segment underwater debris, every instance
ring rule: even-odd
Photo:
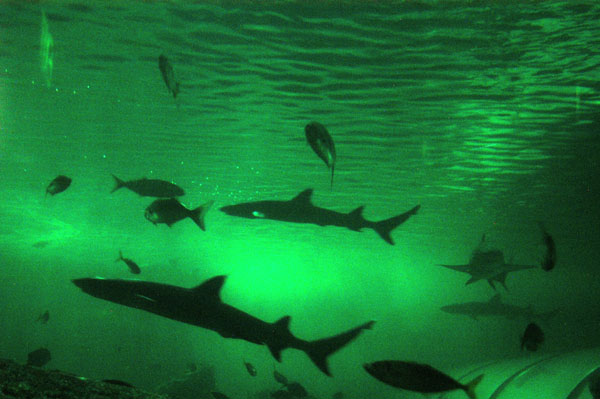
[[[51,34],[50,34],[48,21],[44,10],[42,10],[41,26],[40,47],[40,53],[41,71],[44,78],[46,82],[47,87],[50,87],[52,79],[53,69],[53,59],[54,55],[53,42],[53,38]]]
[[[336,162],[336,152],[334,143],[332,138],[325,126],[317,122],[311,122],[305,126],[305,133],[307,142],[320,159],[322,159],[328,168],[331,169],[331,188],[333,184],[335,164]]]
[[[42,324],[47,324],[47,323],[49,320],[50,315],[48,310],[47,310],[39,316],[36,321],[40,322]]]
[[[543,242],[546,248],[546,252],[544,257],[541,263],[541,268],[546,271],[552,270],[555,266],[557,258],[556,249],[555,243],[553,238],[546,230],[542,222],[539,222],[539,226],[541,230],[543,237]]]
[[[247,362],[244,361],[244,364],[249,374],[254,377],[255,376],[257,375],[257,371],[256,369],[251,363]]]

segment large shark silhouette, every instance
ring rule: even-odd
[[[483,247],[485,239],[485,235],[483,235],[480,244],[473,252],[468,264],[464,265],[439,265],[453,270],[470,274],[471,278],[464,284],[468,285],[481,280],[487,280],[491,287],[496,289],[494,282],[499,282],[506,289],[508,289],[505,281],[508,273],[513,272],[530,269],[539,267],[536,265],[523,265],[508,263],[505,262],[504,256],[502,251],[495,249],[484,250]]]
[[[556,311],[538,314],[534,312],[532,306],[522,307],[501,302],[500,294],[498,293],[486,302],[478,302],[476,301],[449,305],[439,308],[444,312],[452,314],[460,314],[468,316],[476,320],[482,316],[502,316],[509,319],[522,318],[528,319],[539,318],[543,319],[548,318],[554,315]]]
[[[419,211],[420,204],[405,213],[377,222],[366,220],[362,215],[364,207],[363,205],[348,213],[342,213],[315,206],[311,203],[312,189],[306,189],[290,200],[284,201],[267,200],[244,203],[222,207],[220,210],[228,215],[253,219],[268,219],[288,222],[314,224],[321,226],[334,226],[345,227],[354,231],[359,231],[363,228],[370,228],[376,231],[388,244],[395,245],[390,235],[393,230]]]
[[[308,341],[295,337],[289,330],[290,316],[285,316],[273,323],[263,321],[230,305],[223,303],[220,297],[220,292],[227,276],[216,276],[191,289],[158,283],[133,280],[90,278],[73,279],[73,283],[89,295],[126,306],[143,310],[168,318],[215,331],[225,338],[242,339],[255,344],[266,345],[275,359],[281,362],[281,350],[288,348],[294,348],[305,352],[319,369],[327,375],[331,375],[328,368],[327,358],[353,340],[365,329],[370,329],[375,321],[370,321],[340,334],[334,336],[313,341]]]

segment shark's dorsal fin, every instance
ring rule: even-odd
[[[310,188],[305,190],[300,193],[295,197],[292,200],[292,202],[295,202],[303,204],[310,204],[313,191],[313,190],[314,189]]]
[[[489,301],[489,303],[494,303],[496,304],[501,302],[501,298],[499,293],[498,293],[492,297]]]
[[[211,278],[205,281],[199,285],[191,289],[193,292],[205,296],[211,296],[220,299],[220,292],[227,276],[223,275],[219,275]]]
[[[274,335],[284,337],[291,335],[289,328],[291,317],[289,316],[285,316],[277,320],[273,325]],[[279,362],[281,362],[281,351],[287,346],[281,345],[281,341],[277,343],[267,343],[268,348],[275,359]]]
[[[361,218],[364,209],[364,205],[358,207],[349,213],[350,216],[353,217],[357,217]]]

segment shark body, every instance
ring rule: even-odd
[[[396,228],[418,212],[420,205],[414,207],[405,213],[377,222],[366,220],[362,215],[364,206],[359,207],[348,213],[343,213],[323,208],[313,205],[311,201],[313,189],[306,189],[290,200],[286,201],[267,200],[243,203],[223,207],[219,209],[228,215],[253,219],[266,219],[296,223],[314,224],[321,226],[334,226],[345,227],[354,231],[359,231],[364,228],[374,229],[388,244],[395,245],[390,234]]]
[[[219,294],[227,276],[216,276],[191,289],[158,283],[134,280],[90,278],[73,279],[73,283],[89,295],[126,306],[147,311],[168,318],[214,331],[223,337],[241,339],[253,343],[267,346],[275,359],[281,362],[281,350],[288,348],[294,348],[305,352],[320,370],[327,375],[331,375],[327,363],[327,357],[339,350],[355,338],[365,329],[370,329],[375,321],[370,321],[359,326],[334,336],[313,341],[308,341],[295,337],[289,330],[290,316],[285,316],[273,323],[266,322],[223,302]]]

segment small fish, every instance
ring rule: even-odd
[[[555,242],[552,236],[548,234],[542,222],[539,222],[539,225],[542,232],[543,237],[543,241],[546,247],[546,252],[544,257],[541,263],[541,268],[546,271],[549,271],[553,269],[555,265],[557,259]]]
[[[180,85],[175,76],[173,68],[167,57],[161,54],[158,59],[159,64],[158,64],[163,78],[168,89],[172,94],[175,99],[180,90]]]
[[[51,354],[49,350],[45,348],[40,348],[34,351],[33,351],[28,354],[28,359],[26,365],[40,367],[42,367],[48,363],[51,359]]]
[[[534,323],[530,323],[526,328],[521,339],[521,351],[524,348],[530,351],[537,351],[538,347],[543,343],[544,339],[544,333],[538,325]]]
[[[167,181],[156,179],[149,179],[145,178],[127,181],[123,181],[113,174],[113,177],[115,181],[115,186],[110,193],[112,193],[121,188],[125,187],[141,196],[155,197],[160,198],[168,198],[181,196],[185,194],[184,190],[172,183]]]
[[[68,177],[63,175],[59,175],[53,180],[51,182],[46,189],[46,194],[54,195],[62,192],[66,190],[70,186],[72,179]]]
[[[215,399],[228,399],[230,398],[226,395],[222,393],[215,391],[211,391],[211,393],[214,398]]]
[[[281,384],[286,385],[288,384],[288,379],[283,375],[276,370],[274,370],[273,374],[276,381]]]
[[[133,385],[124,381],[113,379],[105,379],[101,381],[110,384],[122,386],[127,387],[132,387],[133,389]]]
[[[47,309],[45,312],[40,315],[36,320],[42,324],[46,324],[49,320],[49,312]]]
[[[44,248],[51,243],[49,242],[51,241],[44,240],[39,241],[35,242],[32,246],[39,249]]]
[[[257,371],[255,367],[252,364],[248,362],[244,362],[244,364],[249,374],[254,377],[255,376],[257,375]]]
[[[122,261],[127,265],[129,269],[132,274],[138,274],[142,273],[140,268],[135,262],[130,259],[126,258],[123,257],[122,252],[123,251],[119,250],[119,256],[115,261],[115,262]]]
[[[212,200],[192,210],[190,210],[185,207],[175,198],[171,198],[167,199],[157,199],[145,209],[145,215],[146,219],[155,224],[162,223],[166,224],[170,227],[175,223],[188,217],[192,219],[204,232],[205,229],[204,217],[214,202]]]
[[[300,383],[296,382],[291,382],[286,385],[287,390],[295,397],[298,398],[302,398],[308,396],[308,392],[306,390]]]
[[[305,126],[305,133],[307,141],[313,150],[325,163],[331,170],[331,188],[333,184],[334,171],[336,160],[336,155],[335,146],[332,138],[324,125],[317,122],[311,122]]]
[[[439,393],[459,389],[464,390],[467,395],[472,399],[476,398],[474,390],[483,377],[483,373],[467,384],[462,384],[451,377],[428,365],[411,362],[388,360],[390,361],[379,361],[362,365],[370,375],[382,382],[401,389],[423,393]]]

